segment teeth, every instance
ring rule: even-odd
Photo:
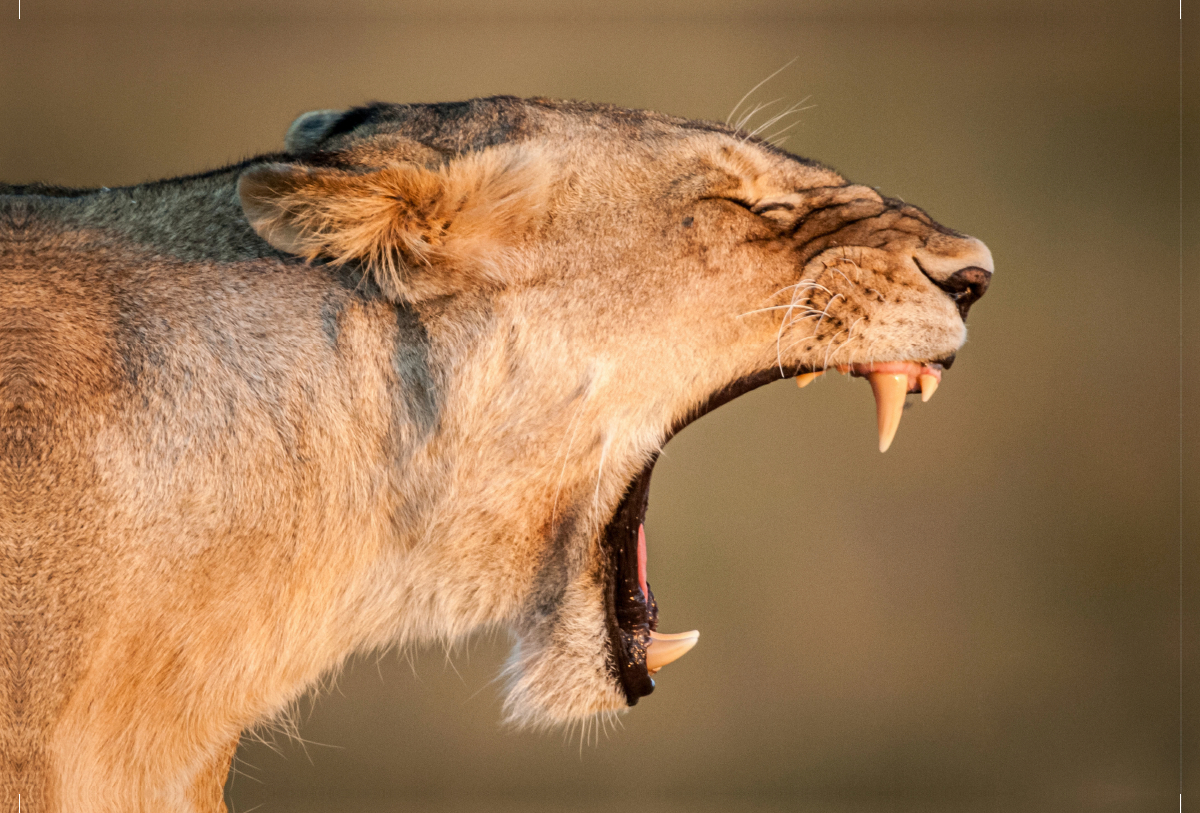
[[[922,395],[922,402],[927,402],[933,395],[937,389],[939,384],[939,380],[936,376],[928,374],[923,374],[919,376],[919,382]]]
[[[698,642],[699,632],[694,630],[689,632],[674,634],[662,634],[650,631],[650,642],[646,647],[646,664],[648,673],[652,675],[664,666],[670,664],[684,655]]]
[[[905,397],[908,387],[908,374],[898,374],[874,372],[867,375],[876,400],[880,452],[886,452],[894,437],[902,414]]]
[[[796,377],[796,381],[799,388],[803,388],[820,376],[824,374],[824,370],[802,374]]]

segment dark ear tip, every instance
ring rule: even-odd
[[[290,126],[285,137],[285,148],[287,152],[295,154],[305,152],[313,149],[323,140],[332,128],[342,116],[344,111],[336,110],[313,110],[305,113],[296,118]]]

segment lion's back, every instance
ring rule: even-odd
[[[23,772],[38,775],[40,733],[57,714],[79,669],[81,643],[93,633],[95,615],[85,610],[105,589],[105,552],[96,545],[104,513],[96,498],[97,473],[87,454],[103,424],[111,417],[118,376],[117,353],[111,330],[114,303],[107,290],[94,284],[94,271],[72,258],[68,243],[49,244],[29,222],[30,215],[13,204],[5,210],[6,232],[0,238],[0,492],[0,580],[6,612],[0,616],[0,715],[3,752]]]

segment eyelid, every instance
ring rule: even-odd
[[[754,204],[740,198],[728,196],[717,196],[710,198],[705,198],[708,200],[721,200],[732,203],[753,213],[755,213]]]
[[[789,202],[777,200],[773,201],[754,203],[739,197],[727,195],[715,195],[710,197],[701,198],[701,200],[712,200],[729,202],[745,210],[762,221],[773,226],[778,227],[788,220],[788,216],[795,212],[795,206]],[[774,212],[785,213],[782,218]]]
[[[758,204],[751,209],[757,214],[762,214],[773,211],[785,211],[792,212],[796,208],[790,203],[782,201],[775,201],[773,202],[766,202]]]
[[[757,205],[744,199],[736,197],[724,195],[709,197],[703,200],[712,200],[729,202],[753,214],[758,215]]]
[[[753,203],[741,198],[730,196],[720,196],[712,199],[728,201],[756,215],[762,216],[767,213],[777,211],[785,211],[789,212],[794,211],[794,206],[790,203],[781,201],[777,201]]]

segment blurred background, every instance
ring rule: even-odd
[[[970,340],[933,401],[908,409],[891,451],[879,455],[867,384],[830,375],[801,392],[788,381],[766,387],[706,417],[673,440],[656,471],[648,521],[650,571],[666,630],[701,629],[701,645],[661,674],[658,690],[607,732],[515,733],[501,729],[496,675],[510,644],[503,636],[470,640],[456,650],[365,655],[294,714],[297,738],[269,730],[245,739],[226,792],[231,811],[833,811],[1174,811],[1183,774],[1186,808],[1200,809],[1197,551],[1197,342],[1196,24],[1181,31],[1175,2],[906,2],[617,0],[611,3],[345,0],[130,2],[23,0],[6,0],[0,16],[0,179],[114,186],[207,169],[278,148],[297,113],[378,101],[445,101],[499,93],[579,98],[721,121],[756,83],[791,62],[748,100],[780,108],[806,99],[784,146],[927,209],[937,220],[987,241],[998,269],[989,295],[971,311]],[[1188,219],[1181,218],[1181,160],[1187,170]],[[1191,131],[1181,153],[1181,104]]]

